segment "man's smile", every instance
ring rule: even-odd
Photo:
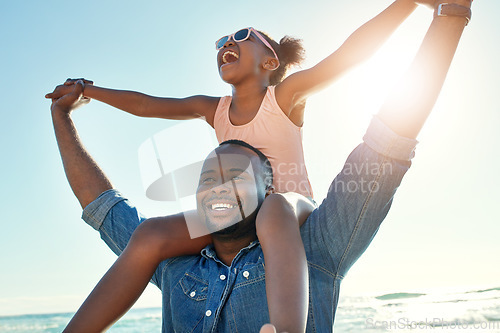
[[[213,205],[212,203],[210,209],[212,210],[216,210],[220,211],[234,208],[235,206],[235,205],[224,203],[214,203]]]
[[[203,206],[207,216],[220,218],[223,217],[229,217],[234,215],[235,213],[240,211],[238,203],[234,198],[213,198],[213,197],[207,200],[206,200]]]

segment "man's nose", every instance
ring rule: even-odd
[[[212,187],[211,191],[216,194],[224,194],[231,193],[232,189],[232,183],[230,182],[225,182],[223,183],[219,183],[219,184]]]

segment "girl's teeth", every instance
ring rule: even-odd
[[[223,55],[222,59],[224,64],[228,63],[229,61],[228,56],[232,56],[236,58],[237,59],[239,58],[238,54],[237,54],[234,52],[230,51],[226,51]]]

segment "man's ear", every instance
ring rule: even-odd
[[[273,71],[277,69],[278,69],[279,65],[279,61],[275,58],[268,57],[270,58],[266,58],[266,60],[263,65],[263,67],[264,69]]]
[[[266,192],[265,197],[267,197],[267,196],[276,192],[274,185],[268,185],[266,188]]]

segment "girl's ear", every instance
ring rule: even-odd
[[[263,65],[263,68],[267,70],[273,71],[277,69],[279,66],[279,62],[276,58],[272,58],[270,57],[268,58],[267,58]]]

